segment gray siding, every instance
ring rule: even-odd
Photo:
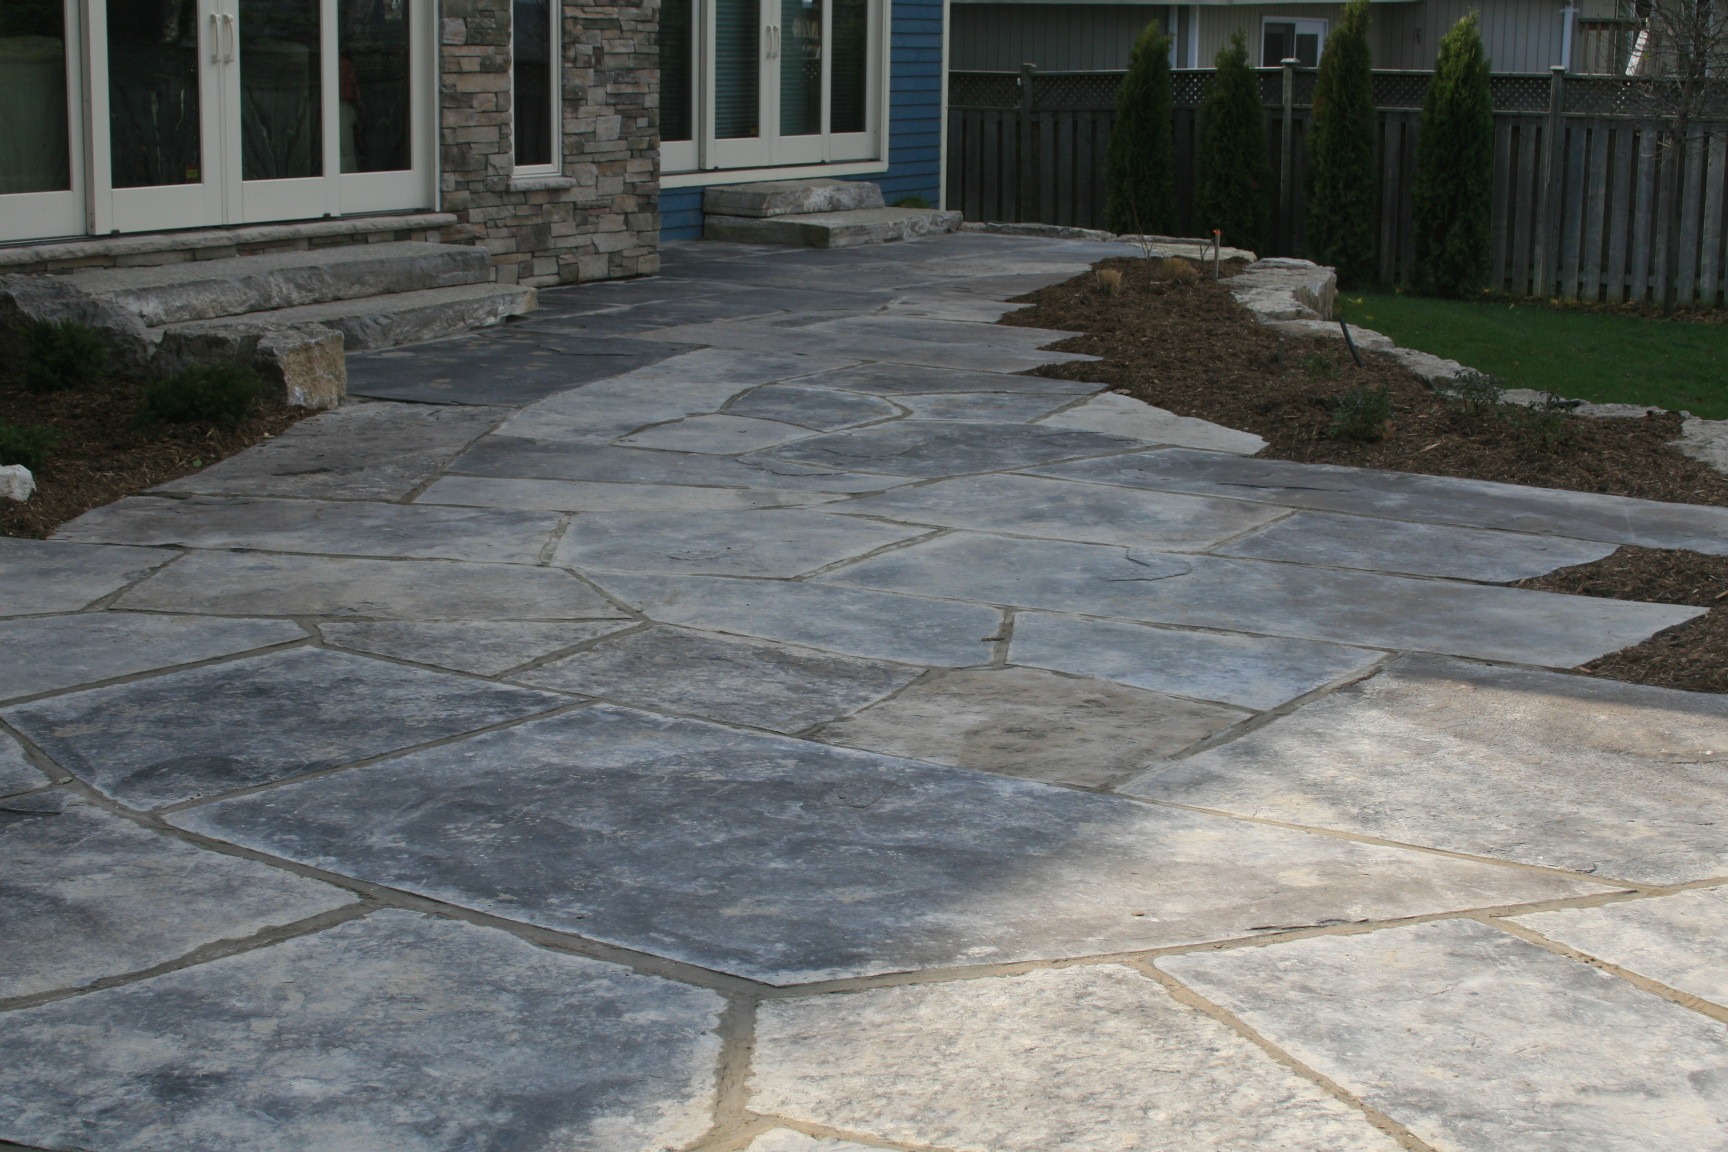
[[[1125,69],[1133,39],[1152,21],[1168,28],[1169,8],[1162,5],[1047,4],[990,4],[954,3],[950,10],[950,67],[957,71],[1017,71],[1022,63],[1033,63],[1042,71],[1092,71]]]

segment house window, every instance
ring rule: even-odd
[[[555,0],[513,0],[512,21],[512,71],[515,165],[518,172],[557,172],[557,115],[558,6]]]
[[[1284,59],[1295,58],[1301,66],[1312,67],[1318,64],[1328,29],[1328,21],[1320,19],[1300,19],[1266,18],[1263,22],[1262,67],[1280,67]]]
[[[662,170],[666,173],[802,166],[881,159],[886,0],[664,0],[660,36]]]

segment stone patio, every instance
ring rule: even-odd
[[[542,312],[487,334],[350,358],[352,402],[203,472],[84,516],[48,542],[0,541],[0,1146],[104,1152],[863,1152],[1327,1152],[1728,1150],[1728,701],[1591,679],[1567,670],[1693,617],[1697,610],[1513,590],[1503,584],[1638,544],[1728,553],[1728,510],[1255,459],[1256,438],[1022,371],[1070,356],[1038,350],[1061,334],[993,326],[1015,296],[1125,250],[1083,242],[966,233],[877,248],[807,252],[710,243],[669,249],[660,277],[544,293]]]

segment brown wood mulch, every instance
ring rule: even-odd
[[[1360,369],[1341,340],[1288,337],[1262,326],[1216,281],[1172,275],[1169,263],[1130,258],[1106,261],[1097,270],[1019,298],[1032,306],[1004,318],[1003,323],[1081,332],[1053,348],[1103,357],[1042,368],[1045,376],[1098,382],[1168,410],[1258,434],[1269,442],[1264,457],[1505,482],[1675,502],[1728,506],[1728,477],[1668,446],[1680,434],[1681,416],[1663,413],[1636,419],[1597,419],[1494,403],[1489,394],[1459,396],[1438,392],[1388,356],[1365,351]],[[1550,574],[1518,586],[1577,594],[1711,607],[1709,615],[1579,669],[1622,681],[1728,693],[1728,559],[1688,552],[1624,548],[1602,561]],[[1373,440],[1349,437],[1342,414],[1383,392],[1389,411],[1384,422],[1357,423]],[[1097,271],[1121,272],[1115,288]],[[1223,269],[1228,277],[1244,267],[1238,262]]]
[[[45,538],[58,526],[91,509],[197,471],[284,430],[311,412],[264,398],[235,428],[223,428],[205,424],[170,424],[146,421],[141,415],[142,388],[135,380],[111,379],[101,384],[46,394],[29,393],[13,382],[0,382],[0,422],[21,426],[48,425],[61,434],[43,466],[34,472],[38,490],[28,502],[0,501],[0,536]]]

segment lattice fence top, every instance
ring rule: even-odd
[[[1113,108],[1124,74],[1118,72],[1073,73],[1039,76],[1035,77],[1033,99],[1034,107],[1041,109],[1072,108]]]
[[[1494,75],[1489,78],[1494,110],[1502,112],[1546,112],[1549,108],[1551,81],[1548,76],[1534,75]]]
[[[953,107],[1012,109],[1018,107],[1020,101],[1019,88],[1020,77],[1015,74],[997,73],[951,72],[949,76],[949,104]]]
[[[1373,75],[1373,100],[1376,108],[1420,108],[1432,83],[1432,74],[1424,72],[1381,72]]]

